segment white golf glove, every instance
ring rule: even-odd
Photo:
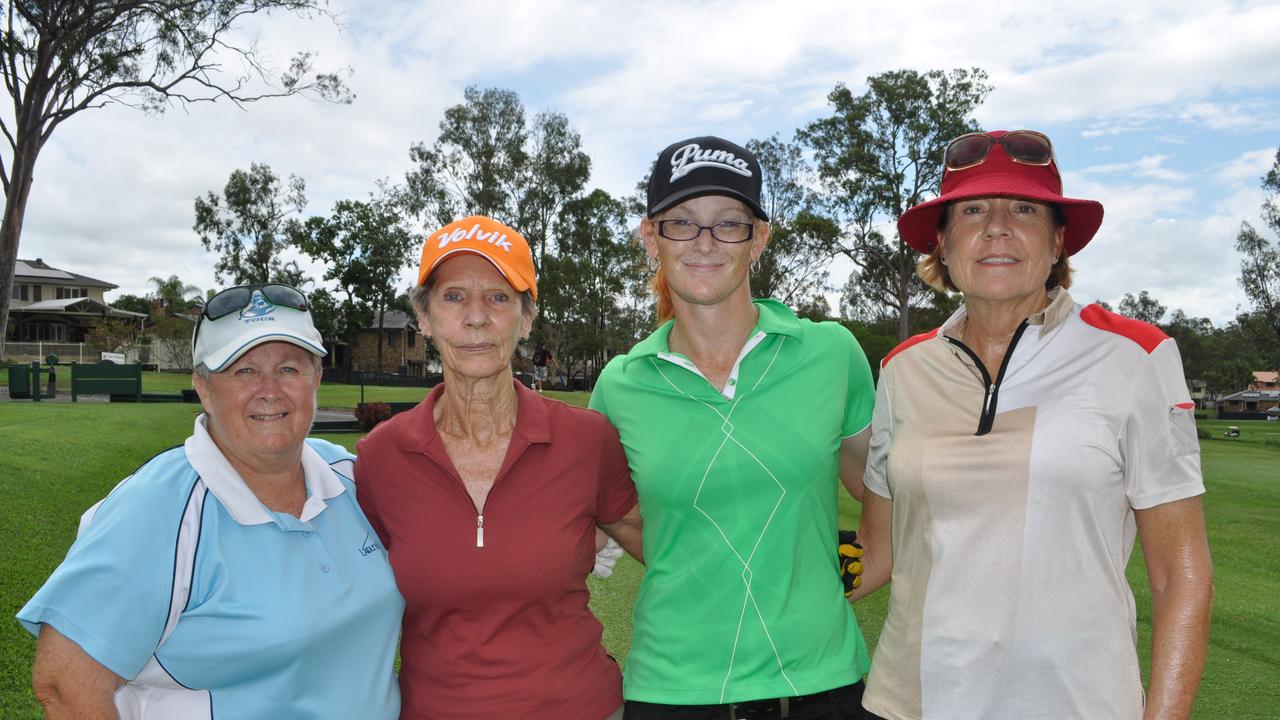
[[[623,555],[624,551],[621,547],[614,539],[610,537],[603,548],[597,552],[595,559],[595,564],[592,572],[596,577],[606,578],[611,576],[615,565],[618,559]]]

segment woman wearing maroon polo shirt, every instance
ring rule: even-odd
[[[620,671],[600,644],[602,627],[589,610],[585,578],[594,564],[596,527],[602,528],[635,556],[640,556],[640,523],[634,487],[617,433],[601,415],[545,398],[514,381],[511,360],[518,340],[528,334],[535,311],[536,283],[529,245],[517,232],[491,219],[475,216],[458,221],[430,235],[424,247],[417,286],[412,297],[420,326],[441,353],[445,379],[417,407],[382,424],[358,445],[358,500],[387,551],[406,605],[401,642],[402,718],[459,720],[503,718],[599,720],[622,717]]]

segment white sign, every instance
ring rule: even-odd
[[[107,362],[108,361],[117,364],[122,365],[126,363],[126,359],[124,354],[120,353],[102,352],[101,355],[101,361]]]

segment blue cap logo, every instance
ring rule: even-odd
[[[254,290],[249,303],[245,308],[240,311],[240,318],[246,320],[260,319],[275,312],[276,306],[266,299],[260,290]]]

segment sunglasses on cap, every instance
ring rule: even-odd
[[[1047,136],[1035,131],[1021,130],[1009,132],[998,138],[984,132],[976,132],[960,136],[949,143],[944,154],[945,170],[952,171],[965,169],[984,163],[988,157],[991,149],[996,144],[1003,146],[1008,157],[1013,161],[1024,165],[1043,166],[1051,164],[1054,160],[1051,142]]]
[[[200,326],[205,319],[215,321],[241,310],[249,305],[255,291],[259,291],[265,299],[275,305],[305,311],[309,308],[305,294],[290,286],[274,283],[244,285],[228,288],[216,294],[206,302],[195,327],[192,341],[193,347],[200,330]]]

